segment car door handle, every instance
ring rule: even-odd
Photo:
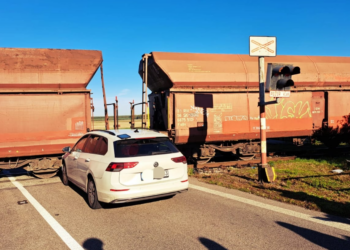
[[[77,160],[79,158],[76,156],[75,155],[74,160]]]
[[[84,160],[86,161],[84,162],[90,162],[90,159],[88,158]]]

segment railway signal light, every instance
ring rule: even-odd
[[[293,65],[289,64],[268,64],[267,75],[266,86],[266,90],[270,91],[273,90],[278,90],[283,91],[291,89],[289,88],[293,86],[294,86],[294,82],[292,79],[292,75],[299,74],[300,74],[300,68],[296,66],[294,67]]]

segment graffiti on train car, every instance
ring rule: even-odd
[[[300,118],[308,118],[312,117],[311,113],[312,114],[309,101],[296,101],[298,102],[291,101],[287,99],[281,99],[283,100],[279,103],[271,106],[266,106],[267,119],[285,119],[292,118],[296,119]]]

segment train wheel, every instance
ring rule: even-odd
[[[251,155],[240,155],[239,158],[241,160],[247,161],[248,160],[252,160],[255,156],[255,154]]]
[[[55,170],[51,172],[35,171],[32,172],[32,174],[38,178],[43,179],[47,179],[52,177],[56,175],[59,169]]]
[[[200,164],[198,165],[207,163],[213,158],[208,158],[208,159],[201,160],[197,160],[197,164]]]

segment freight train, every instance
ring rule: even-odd
[[[217,155],[232,154],[242,159],[252,158],[260,152],[260,129],[258,101],[258,62],[256,58],[245,55],[228,55],[154,52],[143,56],[139,66],[139,72],[143,80],[142,117],[142,127],[158,130],[166,134],[190,160],[200,163],[208,162]],[[100,67],[103,92],[104,88],[101,51],[42,49],[22,49],[0,48],[0,169],[23,168],[41,178],[47,178],[56,174],[61,164],[62,147],[72,145],[86,132],[94,128],[91,122],[92,100],[90,90],[85,88]],[[317,134],[329,145],[334,146],[348,137],[338,133],[343,128],[348,128],[350,77],[350,58],[338,57],[293,56],[278,56],[265,59],[265,69],[272,63],[299,66],[302,74],[293,76],[294,84],[291,89],[290,97],[281,99],[278,103],[266,107],[267,138],[290,138],[299,143],[300,139]],[[108,130],[108,119],[106,98],[104,93],[105,121]],[[265,100],[272,99],[267,90]],[[147,96],[147,89],[152,90],[151,94]],[[266,73],[267,83],[271,76]]]
[[[143,55],[139,65],[139,73],[143,81],[142,110],[143,114],[142,127],[158,130],[166,133],[187,157],[194,160],[198,163],[206,163],[219,154],[232,154],[243,159],[252,158],[260,152],[260,122],[258,102],[259,94],[259,77],[258,58],[246,55],[179,53],[153,52]],[[279,102],[273,105],[266,106],[267,138],[291,138],[294,142],[301,143],[303,138],[311,136],[324,130],[336,132],[348,121],[345,119],[350,112],[350,58],[342,57],[308,56],[278,56],[265,58],[264,68],[268,69],[272,64],[299,66],[301,73],[293,76],[294,84],[290,89],[290,98],[279,98]],[[326,144],[336,146],[340,140],[334,137],[325,140]],[[266,89],[265,100],[275,100]],[[265,70],[266,82],[270,81],[273,76]],[[147,88],[151,90],[151,94],[147,95]],[[145,118],[149,111],[149,119]]]
[[[102,51],[43,49],[24,49],[0,48],[0,121],[0,169],[23,168],[41,178],[48,178],[55,175],[61,165],[62,148],[66,146],[73,146],[76,141],[92,127],[91,118],[92,100],[90,90],[85,89],[100,66],[102,70]]]

